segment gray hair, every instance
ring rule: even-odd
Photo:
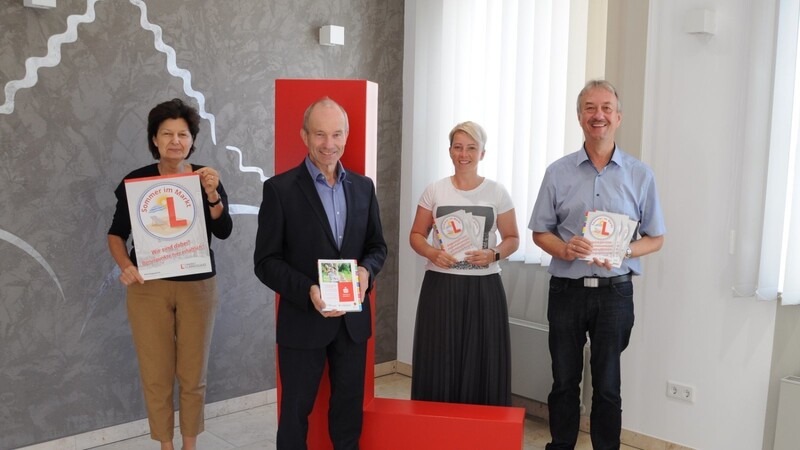
[[[581,99],[591,90],[597,88],[603,89],[614,95],[617,101],[617,110],[620,114],[622,111],[622,103],[619,98],[616,88],[608,81],[600,79],[595,79],[587,82],[585,86],[580,92],[577,98],[577,113],[581,114]]]
[[[485,150],[485,144],[487,140],[487,136],[485,130],[477,123],[471,121],[467,121],[458,124],[450,131],[449,138],[450,146],[452,146],[454,134],[459,131],[464,132],[477,142],[481,150]]]

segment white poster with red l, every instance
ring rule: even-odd
[[[125,185],[138,270],[145,280],[159,279],[208,272],[212,270],[208,244],[199,175],[191,173],[166,176],[148,177],[125,180]]]

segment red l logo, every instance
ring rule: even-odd
[[[609,236],[610,234],[606,229],[608,223],[607,221],[603,221],[602,224],[601,234],[604,236]]]
[[[451,220],[450,223],[452,230],[456,233],[460,233],[461,231],[462,230],[457,227],[458,222],[454,220]]]
[[[166,199],[169,218],[170,227],[174,227],[185,226],[187,225],[187,219],[177,219],[174,204],[174,199],[169,196]]]

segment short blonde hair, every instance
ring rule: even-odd
[[[485,130],[477,123],[471,121],[467,121],[458,124],[449,132],[449,143],[452,148],[453,138],[455,133],[460,131],[465,133],[478,143],[480,150],[485,150],[485,144],[487,140],[487,136]]]

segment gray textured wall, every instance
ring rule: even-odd
[[[259,206],[261,197],[260,175],[240,171],[238,155],[225,146],[241,148],[245,166],[257,166],[272,176],[274,80],[278,78],[365,78],[380,84],[378,194],[391,256],[378,283],[377,363],[396,358],[397,257],[402,77],[403,0],[154,1],[120,0],[59,0],[56,10],[33,10],[17,0],[0,3],[0,83],[7,91],[0,99],[0,330],[0,450],[145,418],[136,362],[125,311],[123,287],[118,283],[105,238],[115,203],[113,189],[127,171],[152,162],[146,147],[146,114],[156,103],[177,96],[186,98],[183,80],[168,73],[168,56],[157,50],[153,33],[142,27],[142,11],[146,6],[148,22],[161,26],[165,43],[175,50],[177,66],[191,73],[191,87],[205,96],[205,110],[215,115],[216,144],[211,140],[211,124],[204,119],[192,162],[218,167],[232,203]],[[211,352],[208,401],[213,402],[275,387],[274,346],[274,297],[252,274],[252,249],[256,228],[255,215],[234,215],[234,236],[213,246],[218,255],[219,282],[222,295]],[[317,42],[317,29],[327,23],[346,27],[345,47],[321,47]],[[70,15],[87,15],[74,37],[48,54],[48,38],[66,32]],[[47,66],[26,75],[26,58],[46,56]],[[10,103],[11,85],[19,87]]]

